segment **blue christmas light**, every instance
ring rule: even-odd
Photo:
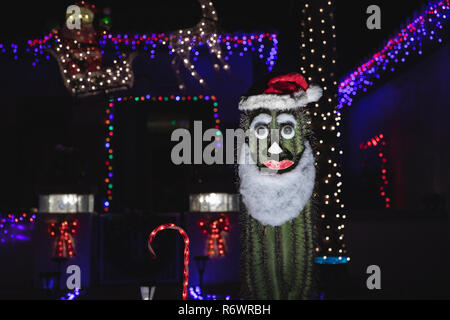
[[[73,291],[69,292],[64,296],[60,297],[60,300],[75,300],[80,294],[80,290],[77,288],[76,287]]]
[[[374,54],[371,58],[349,74],[344,79],[339,85],[338,92],[338,103],[337,108],[341,110],[345,105],[350,106],[353,102],[355,96],[362,92],[366,92],[368,88],[375,84],[375,80],[380,78],[386,71],[395,72],[395,65],[400,62],[404,63],[408,57],[413,56],[416,51],[421,56],[423,44],[435,41],[442,43],[442,37],[435,37],[436,34],[443,34],[447,32],[444,27],[450,13],[450,0],[432,1],[426,11],[416,18],[404,28],[394,37],[388,40],[382,50]]]
[[[347,257],[326,256],[325,256],[323,257],[315,257],[315,263],[318,264],[344,264],[349,262],[349,258]]]
[[[264,60],[270,72],[273,66],[276,62],[276,56],[278,48],[277,34],[260,33],[258,34],[226,34],[218,35],[217,41],[222,46],[223,52],[228,52],[223,58],[228,61],[231,55],[238,52],[241,57],[246,53],[254,52],[257,48],[259,58]],[[109,33],[103,35],[102,39],[98,42],[102,55],[107,48],[111,48],[115,52],[116,58],[120,59],[122,52],[129,51],[147,51],[149,47],[156,49],[167,50],[170,55],[173,49],[169,43],[167,35],[163,33],[159,34],[137,34],[131,35],[113,34]],[[4,43],[0,43],[0,52],[5,53],[11,52],[16,60],[26,53],[31,54],[36,58],[43,55],[48,61],[49,58],[47,50],[59,44],[60,40],[52,32],[40,39],[27,40],[26,44],[20,46],[11,42],[9,46]],[[207,43],[203,41],[196,41],[192,43],[192,53],[197,57],[200,53],[197,48],[203,48],[208,47]],[[156,50],[151,50],[150,59],[156,59]],[[33,66],[38,65],[38,61],[32,62]]]
[[[213,95],[183,96],[178,95],[162,96],[152,96],[148,94],[144,96],[136,96],[114,97],[110,97],[106,110],[106,120],[105,122],[107,135],[106,140],[104,145],[106,150],[106,159],[105,163],[106,169],[106,177],[104,181],[106,192],[105,198],[103,200],[103,208],[104,212],[109,212],[112,207],[113,199],[113,190],[114,186],[113,182],[114,158],[113,154],[114,154],[113,144],[111,142],[114,136],[114,118],[113,114],[115,110],[115,102],[127,101],[134,102],[141,102],[147,100],[162,102],[165,101],[178,101],[176,102],[197,101],[202,100],[212,102],[214,122],[217,130],[216,134],[220,137],[220,124],[221,122],[219,114],[219,105],[217,101],[217,97]],[[221,140],[218,136],[216,139],[216,147],[221,149],[222,145]],[[181,121],[180,124],[184,125],[185,121]]]
[[[27,241],[31,239],[31,232],[34,227],[34,224],[36,217],[34,214],[30,216],[30,215],[26,213],[22,213],[21,215],[10,214],[4,215],[0,213],[0,243],[5,243],[11,241]]]
[[[222,296],[223,295],[210,294],[202,295],[201,288],[198,286],[194,286],[196,287],[189,287],[189,291],[188,289],[191,298],[195,300],[230,300],[232,296],[228,295]]]

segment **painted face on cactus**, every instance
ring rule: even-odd
[[[302,113],[294,111],[290,112],[277,110],[266,110],[262,109],[249,114],[249,122],[250,136],[248,140],[250,149],[251,157],[261,171],[272,173],[282,174],[290,171],[294,169],[301,158],[304,148],[304,129]]]
[[[301,74],[270,74],[254,83],[248,92],[239,102],[241,112],[241,128],[248,134],[239,154],[239,191],[242,196],[243,212],[241,216],[242,251],[241,258],[242,265],[243,292],[248,299],[307,299],[311,297],[313,283],[314,255],[315,238],[313,220],[315,214],[312,197],[315,184],[315,159],[310,140],[312,134],[307,104],[318,101],[323,91],[318,86],[308,85]]]
[[[248,132],[247,141],[243,144],[240,154],[239,176],[240,180],[240,191],[243,201],[248,213],[262,225],[279,226],[297,217],[302,211],[312,195],[315,181],[315,171],[313,151],[309,141],[309,121],[305,111],[301,108],[293,110],[274,110],[262,109],[246,112],[242,117],[241,126]]]

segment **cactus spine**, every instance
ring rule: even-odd
[[[310,200],[298,217],[277,227],[264,226],[249,215],[245,213],[241,215],[241,232],[243,244],[242,261],[243,294],[249,299],[287,299],[291,300],[298,299],[310,299],[313,281],[313,268],[314,264],[313,249],[312,210]]]

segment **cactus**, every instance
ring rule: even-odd
[[[310,201],[298,217],[279,226],[264,226],[246,213],[241,214],[241,242],[243,246],[241,255],[242,285],[243,296],[249,299],[267,299],[274,300],[310,299],[313,282],[314,257],[313,253],[312,206]]]
[[[288,74],[266,79],[251,88],[248,95],[241,100],[239,107],[243,112],[241,116],[241,127],[247,135],[239,153],[239,189],[242,196],[243,211],[240,218],[241,230],[241,279],[243,296],[248,299],[311,299],[314,282],[314,258],[315,236],[314,230],[315,210],[313,200],[313,192],[315,185],[315,161],[311,146],[313,139],[310,128],[311,121],[305,107],[307,103],[317,101],[321,95],[321,89],[316,86],[309,86],[300,74]]]

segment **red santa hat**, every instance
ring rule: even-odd
[[[247,95],[242,97],[239,103],[239,109],[242,111],[248,111],[262,108],[272,110],[288,110],[303,107],[309,103],[318,101],[322,95],[322,90],[319,86],[313,85],[308,85],[303,76],[297,73],[286,74],[278,75],[269,79],[269,81],[255,89],[254,87]]]

